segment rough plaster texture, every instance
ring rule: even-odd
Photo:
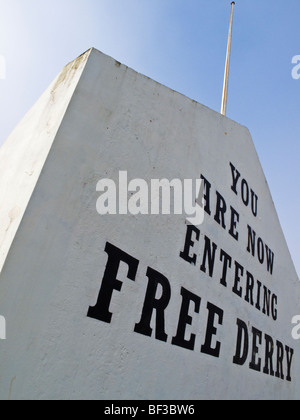
[[[247,129],[211,110],[137,73],[95,50],[90,50],[66,69],[56,80],[12,135],[0,152],[0,190],[5,204],[1,209],[1,257],[6,260],[0,278],[0,311],[7,319],[7,341],[1,341],[0,399],[138,399],[299,398],[300,355],[295,341],[291,338],[291,318],[298,312],[300,291],[298,280],[251,137]],[[120,170],[128,170],[128,179],[197,179],[202,174],[210,181],[212,215],[205,214],[199,242],[189,252],[197,252],[198,260],[195,266],[178,257],[184,248],[187,224],[185,215],[153,216],[111,215],[101,216],[96,212],[97,183],[102,177],[117,180]],[[221,265],[218,252],[213,277],[200,270],[205,234],[238,261],[278,297],[278,319],[274,321],[233,293],[233,274],[228,275],[228,288],[220,285]],[[243,367],[232,363],[236,347],[237,318],[244,320],[250,330],[252,325],[295,350],[291,382],[249,369],[249,357]],[[147,266],[157,270],[169,279],[173,295],[165,312],[166,343],[134,332],[134,325],[140,321],[148,282],[146,275]],[[117,277],[123,283],[121,292],[114,290],[110,306],[113,316],[110,324],[87,317],[88,308],[95,305],[107,262],[107,255],[104,250],[107,241],[140,261],[135,281],[127,279],[128,266],[121,264]],[[201,307],[198,315],[191,302],[189,313],[193,320],[186,328],[186,339],[192,334],[196,335],[194,352],[171,344],[176,332],[182,300],[180,293],[183,287],[202,298]],[[224,320],[212,340],[221,342],[220,357],[212,357],[199,351],[204,342],[207,320],[207,301],[224,310]],[[255,230],[276,255],[273,276],[247,250],[247,223]],[[232,179],[229,162],[233,162],[259,198],[258,217],[254,217],[250,210],[230,188]],[[214,221],[216,190],[225,198],[228,207],[233,206],[239,213],[239,242],[228,234],[229,213],[226,214],[226,231]],[[150,324],[155,328],[155,314]],[[259,356],[263,359],[263,344]]]

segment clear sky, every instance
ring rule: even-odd
[[[94,47],[155,80],[215,110],[220,111],[224,69],[230,13],[230,0],[0,0],[0,145],[64,66],[89,48]],[[292,58],[300,54],[300,0],[236,0],[233,35],[230,82],[227,113],[228,117],[249,128],[269,184],[282,227],[297,270],[300,275],[300,196],[299,192],[300,172],[300,116],[300,79],[292,78]]]

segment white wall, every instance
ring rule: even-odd
[[[298,312],[299,284],[260,164],[247,129],[209,109],[133,71],[96,51],[92,50],[57,133],[5,263],[0,279],[0,310],[7,320],[7,341],[0,341],[1,360],[0,395],[2,399],[140,399],[299,398],[299,352],[291,334],[291,319]],[[193,232],[193,246],[187,247],[186,258],[179,257],[184,252],[187,228],[185,215],[153,216],[112,215],[100,216],[95,209],[99,194],[95,188],[99,179],[108,178],[118,181],[119,171],[128,171],[128,178],[155,179],[196,179],[202,175],[210,182],[210,215],[206,212],[198,240]],[[141,320],[148,283],[155,285],[154,277],[171,288],[158,286],[155,299],[159,300],[163,291],[168,306],[158,317],[165,322],[155,339],[157,322],[155,309],[148,329],[135,327]],[[273,275],[267,270],[266,257],[263,265],[248,252],[248,224],[274,253]],[[243,178],[258,197],[257,217],[233,191],[230,161],[240,172],[239,189]],[[252,295],[257,300],[258,281],[275,297],[269,315],[246,301],[247,271],[254,276]],[[243,365],[233,364],[238,335],[237,319],[244,322],[249,335],[248,357]],[[201,269],[206,235],[216,246],[212,277],[206,263],[206,273]],[[111,320],[101,321],[86,315],[96,304],[102,284],[108,294],[102,295],[98,308],[103,313],[112,312]],[[215,220],[217,192],[226,200],[225,229]],[[226,277],[227,287],[221,284],[224,258],[220,261],[221,249],[232,258]],[[240,215],[233,233],[239,232],[238,241],[228,232],[231,224],[231,206]],[[185,333],[180,345],[175,345],[180,313]],[[253,353],[257,364],[261,358],[260,372],[248,367]],[[184,313],[182,293],[190,298],[188,312]],[[193,334],[196,338],[192,350],[183,347]],[[196,257],[196,266],[187,262],[187,255]],[[205,354],[204,341],[209,353],[220,346],[215,355]],[[265,366],[271,371],[273,366],[274,376],[263,372]],[[118,292],[115,277],[123,283]],[[52,118],[57,119],[61,114],[55,111]],[[162,342],[162,329],[168,337]],[[127,262],[117,263],[118,256]],[[241,354],[245,342],[242,335]]]
[[[0,273],[8,252],[23,215],[40,174],[52,144],[79,79],[83,68],[89,55],[89,51],[65,67],[37,102],[22,120],[0,149],[0,199],[1,203],[0,222]]]

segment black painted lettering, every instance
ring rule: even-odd
[[[241,192],[242,200],[245,206],[248,206],[249,204],[249,189],[247,181],[244,178],[241,183]]]
[[[281,379],[284,380],[283,367],[284,352],[284,348],[283,344],[279,341],[277,339],[276,343],[277,347],[277,369],[275,375],[276,377]]]
[[[231,162],[230,164],[232,175],[232,184],[231,188],[233,192],[237,195],[238,195],[237,188],[237,184],[239,179],[241,175],[237,170]]]
[[[236,352],[233,359],[233,363],[241,366],[245,364],[249,354],[250,358],[249,369],[269,375],[283,380],[292,381],[291,373],[294,350],[287,346],[285,346],[279,341],[274,342],[273,338],[268,334],[264,334],[258,329],[252,326],[252,345],[249,350],[249,333],[248,328],[245,322],[239,319],[237,319],[238,332],[237,330]],[[286,366],[286,377],[284,374],[284,369]]]
[[[194,308],[195,306],[194,312],[199,313],[201,301],[201,298],[194,294],[184,288],[181,288],[182,303],[180,313],[177,332],[176,336],[172,340],[172,344],[178,346],[191,350],[194,350],[195,340],[195,334],[191,334],[189,341],[185,339],[186,327],[188,325],[192,325],[192,318],[189,314],[190,302],[194,302]]]
[[[238,319],[237,318],[237,323],[238,329],[237,333],[236,350],[235,356],[233,358],[233,363],[241,366],[242,365],[246,362],[248,354],[249,344],[249,338],[247,325],[242,320]]]
[[[257,243],[257,247],[258,259],[261,264],[265,263],[264,262],[264,244],[261,238],[258,238]]]
[[[134,332],[148,336],[152,335],[151,321],[154,309],[156,311],[156,332],[155,339],[166,342],[168,337],[165,331],[165,317],[164,313],[169,303],[171,296],[171,288],[168,279],[160,273],[148,267],[146,274],[149,280],[142,313],[141,319],[139,323],[135,325]],[[162,289],[161,298],[156,297],[159,285]]]
[[[230,256],[222,249],[221,248],[220,255],[220,259],[221,263],[223,260],[223,265],[222,276],[220,280],[220,283],[225,287],[227,287],[227,281],[226,283],[227,273],[228,267],[231,268],[232,260],[231,256]]]
[[[215,347],[212,347],[212,339],[217,333],[217,329],[215,326],[215,321],[216,315],[218,318],[218,324],[221,325],[223,324],[223,314],[224,314],[223,310],[212,304],[208,302],[207,304],[207,308],[209,312],[207,326],[205,342],[203,346],[201,346],[201,352],[205,354],[213,356],[218,358],[220,354],[221,343],[217,341]]]
[[[287,346],[285,346],[287,359],[287,373],[286,380],[290,382],[292,381],[291,374],[291,369],[292,361],[294,352],[295,351]]]
[[[211,215],[210,204],[210,195],[211,185],[206,178],[202,175],[201,174],[201,179],[204,181],[203,186],[203,198],[205,203],[204,208],[205,212],[209,215]]]
[[[212,242],[212,245],[210,240],[206,235],[205,237],[205,245],[203,255],[203,259],[202,264],[200,268],[204,273],[206,273],[207,267],[207,263],[208,261],[209,275],[211,278],[213,275],[214,266],[215,260],[215,255],[217,247],[217,245],[216,244]]]
[[[271,291],[265,286],[263,287],[264,293],[263,304],[263,308],[262,312],[268,316],[270,316],[270,312],[271,296]]]
[[[272,275],[273,273],[274,255],[274,254],[271,250],[267,245],[265,245],[266,251],[267,264],[267,268],[268,272]]]
[[[252,256],[255,256],[255,247],[256,233],[248,224],[248,244],[247,251],[250,253],[252,253]]]
[[[253,306],[254,304],[253,292],[255,281],[253,275],[249,272],[247,270],[246,275],[247,279],[246,284],[246,289],[245,300]]]
[[[227,206],[225,200],[222,196],[217,190],[216,192],[217,198],[216,209],[216,213],[214,219],[215,221],[225,229],[226,229],[225,219],[225,215],[227,210]]]
[[[190,249],[193,248],[194,244],[194,240],[192,239],[193,233],[194,235],[196,240],[199,241],[200,235],[200,230],[196,228],[196,227],[192,225],[188,225],[187,228],[184,250],[183,252],[180,252],[180,257],[191,264],[196,264],[197,257],[196,253],[191,256],[190,255]]]
[[[269,335],[265,334],[265,365],[263,369],[263,372],[266,374],[273,376],[275,375],[275,371],[273,369],[273,358],[274,348],[274,344],[273,340]]]
[[[257,217],[258,201],[258,197],[251,188],[251,209],[254,216]]]
[[[128,279],[135,281],[139,261],[124,252],[118,248],[109,243],[106,243],[105,251],[108,255],[108,259],[97,302],[95,306],[89,308],[87,316],[94,319],[108,323],[110,323],[113,315],[109,310],[113,292],[114,290],[121,291],[122,285],[122,281],[117,279],[120,263],[123,262],[128,265],[128,271],[127,275]]]
[[[257,358],[258,352],[259,354],[259,349],[258,344],[261,345],[262,341],[262,332],[256,328],[252,327],[252,358],[250,363],[249,366],[250,369],[260,372],[261,370],[261,358]],[[257,345],[257,341],[258,339],[258,343]]]
[[[231,206],[230,205],[231,211],[231,221],[230,226],[229,233],[237,242],[239,238],[239,234],[236,229],[237,228],[237,224],[239,221],[239,215],[235,209]]]
[[[256,306],[255,306],[259,311],[261,310],[260,303],[261,290],[262,284],[258,279],[257,281],[257,295]]]
[[[276,295],[274,294],[273,293],[272,298],[271,307],[272,317],[275,322],[277,319],[278,314],[277,307],[278,299]]]
[[[235,262],[235,276],[234,285],[232,289],[232,291],[240,297],[242,296],[242,287],[238,288],[241,279],[241,275],[242,277],[244,272],[244,267],[240,265],[236,260]]]

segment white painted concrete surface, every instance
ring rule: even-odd
[[[63,70],[19,124],[0,149],[0,199],[1,203],[0,222],[0,272],[2,268],[11,244],[17,230],[48,154],[77,84],[89,54],[88,52],[64,68]]]
[[[6,260],[0,278],[0,314],[6,317],[7,339],[1,343],[0,399],[276,399],[299,399],[299,343],[291,337],[291,319],[299,310],[299,283],[249,131],[244,127],[197,103],[137,73],[95,50],[91,50],[67,68],[68,78],[62,83],[64,71],[50,88],[0,151],[1,191],[5,204],[1,213],[1,256]],[[204,223],[187,237],[186,215],[112,215],[100,216],[95,209],[99,194],[95,188],[100,179],[109,178],[118,182],[119,171],[128,171],[128,179],[195,179],[203,175],[207,181],[203,203],[206,207]],[[102,321],[87,315],[96,304],[100,293],[98,309],[112,313],[111,320]],[[255,255],[248,251],[248,225],[256,234]],[[258,198],[256,216],[247,202],[247,188],[251,199],[251,189]],[[239,172],[236,195],[232,188],[233,179],[231,163]],[[209,252],[205,255],[205,242],[215,262],[209,265]],[[151,302],[148,285],[157,287]],[[275,255],[267,266],[267,249]],[[161,307],[149,313],[151,303]],[[250,340],[246,347],[246,330]],[[189,342],[193,349],[185,348]]]

